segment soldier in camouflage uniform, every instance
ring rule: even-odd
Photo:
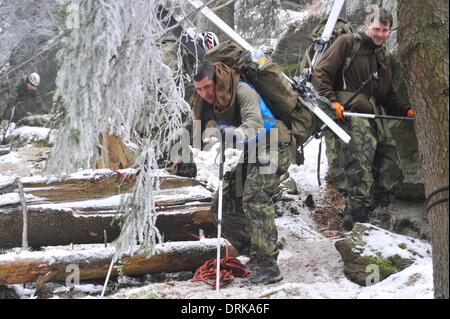
[[[278,233],[275,223],[275,210],[273,202],[273,195],[280,181],[280,176],[286,172],[291,162],[290,133],[281,121],[276,120],[273,116],[269,118],[265,112],[266,108],[257,92],[246,83],[239,81],[239,75],[232,69],[221,63],[204,63],[199,66],[197,73],[194,77],[194,83],[198,94],[202,99],[205,107],[212,108],[219,123],[229,125],[225,130],[225,141],[231,133],[239,142],[252,140],[255,136],[259,137],[256,148],[252,147],[249,141],[245,146],[242,157],[238,165],[225,175],[223,189],[223,228],[224,236],[242,253],[250,256],[249,266],[251,274],[246,284],[267,284],[276,282],[282,279],[277,263],[278,249],[276,245]],[[268,140],[273,136],[263,128],[267,127],[268,121],[273,124],[272,128],[278,132],[278,140]],[[218,193],[214,197],[212,208],[214,214],[217,218]],[[275,143],[275,149],[269,150],[270,142]],[[265,152],[258,152],[259,147],[264,148]],[[268,170],[267,163],[271,163]],[[260,143],[263,139],[266,143]]]
[[[8,102],[0,120],[3,130],[3,136],[0,136],[0,142],[4,144],[6,133],[11,123],[12,122],[16,123],[24,117],[34,114],[40,114],[44,112],[44,104],[37,90],[40,83],[40,77],[38,73],[34,72],[27,76],[22,77],[17,81],[15,89],[16,93],[15,97]]]
[[[340,142],[335,150],[342,152],[337,154],[337,163],[342,166],[345,176],[345,183],[343,187],[348,191],[342,227],[351,231],[354,222],[368,222],[369,214],[375,207],[388,205],[403,180],[402,167],[399,156],[388,125],[379,120],[372,120],[354,117],[344,120],[342,115],[344,108],[341,103],[345,103],[350,97],[373,73],[377,72],[379,80],[370,82],[348,106],[351,111],[374,114],[387,114],[414,117],[414,111],[409,105],[400,101],[392,86],[394,71],[391,59],[383,45],[389,36],[393,20],[391,14],[382,8],[378,8],[366,17],[364,33],[343,35],[335,40],[317,65],[314,71],[312,81],[319,94],[327,98],[331,101],[337,117],[351,137],[351,142],[347,145]],[[342,69],[347,58],[352,50],[356,38],[361,43],[358,53],[344,73]]]

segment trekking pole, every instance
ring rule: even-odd
[[[371,119],[391,120],[411,121],[414,121],[414,118],[410,117],[395,116],[385,115],[379,115],[362,113],[344,112],[343,111],[343,116],[346,117],[357,117]]]
[[[224,174],[225,148],[225,133],[223,129],[220,129],[220,156],[219,169],[218,202],[218,223],[217,227],[218,231],[217,238],[217,252],[216,275],[216,291],[218,295],[220,286],[220,257],[221,241],[220,243],[221,235],[222,212],[223,196],[223,178]]]

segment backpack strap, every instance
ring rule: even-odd
[[[350,53],[346,58],[342,69],[343,85],[343,90],[344,92],[347,88],[347,87],[345,79],[345,73],[348,68],[354,60],[358,53],[360,49],[361,45],[361,37],[358,33],[353,33],[352,36],[352,45]]]

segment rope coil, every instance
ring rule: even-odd
[[[246,271],[245,265],[242,264],[237,258],[228,256],[228,244],[226,247],[226,257],[219,260],[220,262],[219,287],[222,287],[231,283],[234,278],[245,278],[249,276],[250,272]],[[212,259],[207,261],[201,266],[197,269],[192,280],[194,282],[202,281],[209,285],[211,285],[213,289],[216,288],[216,281],[217,259]]]

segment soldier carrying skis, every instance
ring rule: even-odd
[[[413,108],[400,100],[394,90],[392,84],[394,71],[390,56],[383,45],[389,36],[393,21],[392,15],[383,8],[378,8],[366,17],[365,24],[365,31],[357,34],[350,34],[339,37],[327,50],[313,72],[312,81],[319,94],[327,98],[331,101],[337,117],[352,138],[348,145],[341,144],[341,156],[344,167],[346,188],[348,192],[344,213],[343,226],[344,230],[352,230],[354,222],[367,222],[371,211],[378,206],[384,206],[388,205],[403,179],[402,167],[395,143],[388,126],[380,120],[370,120],[366,118],[355,117],[348,119],[343,118],[344,109],[343,105],[356,90],[374,73],[378,74],[378,80],[371,81],[349,105],[350,111],[381,115],[386,114],[414,117]],[[343,74],[342,69],[352,49],[355,39],[360,42],[360,47],[357,55]]]

